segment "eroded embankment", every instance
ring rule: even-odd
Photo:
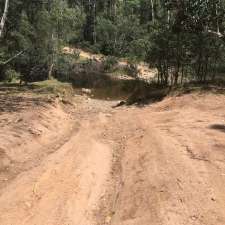
[[[4,102],[5,106],[0,115],[2,128],[0,133],[1,145],[0,172],[1,185],[0,188],[0,224],[8,225],[27,224],[66,224],[96,224],[105,222],[109,211],[107,210],[109,199],[107,194],[115,191],[117,184],[117,172],[112,179],[113,172],[116,167],[116,157],[115,153],[119,147],[112,139],[106,140],[105,135],[106,125],[113,112],[111,110],[112,102],[92,100],[85,96],[74,96],[72,103],[65,105],[58,102],[59,98],[46,101],[42,98],[26,93],[20,93],[18,102],[11,104],[7,100],[5,95]],[[9,100],[18,100],[18,96],[10,96]],[[6,108],[12,105],[14,108],[10,108]],[[109,187],[113,187],[109,193]]]

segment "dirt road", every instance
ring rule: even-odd
[[[172,97],[150,106],[142,107],[126,107],[111,109],[115,102],[94,100],[83,96],[75,96],[73,105],[62,106],[56,102],[42,105],[37,104],[23,105],[30,98],[23,99],[16,105],[16,109],[0,111],[1,128],[0,133],[0,225],[7,225],[144,225],[225,225],[225,111],[225,96],[205,94],[201,95],[193,94],[180,97]]]

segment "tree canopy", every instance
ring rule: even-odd
[[[26,80],[31,81],[48,78],[56,61],[60,59],[59,55],[61,47],[69,44],[87,48],[93,51],[120,57],[128,57],[147,62],[158,70],[158,82],[167,85],[182,82],[190,76],[196,80],[203,81],[214,78],[218,71],[224,68],[225,24],[225,2],[221,0],[0,0],[1,31],[0,40],[0,50],[1,74],[2,80],[7,69],[12,69],[20,74]]]

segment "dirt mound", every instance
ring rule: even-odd
[[[169,97],[162,101],[147,107],[127,109],[123,107],[123,112],[117,114],[114,119],[116,127],[123,127],[127,134],[126,146],[124,152],[122,163],[122,184],[114,216],[113,215],[111,224],[132,225],[144,224],[163,225],[185,224],[202,225],[219,225],[225,223],[225,193],[222,187],[225,183],[225,150],[224,125],[225,95],[204,94],[200,95],[196,94],[191,94],[178,97]]]
[[[30,169],[42,160],[47,155],[54,151],[55,143],[61,140],[65,136],[64,132],[70,127],[70,119],[68,115],[57,101],[49,103],[46,103],[43,98],[29,96],[27,94],[19,96],[12,96],[9,98],[4,98],[4,107],[3,104],[0,116],[0,124],[1,128],[0,132],[1,142],[1,146],[0,153],[2,157],[0,159],[0,188],[3,187],[22,172]],[[44,146],[46,145],[50,146],[47,148]]]
[[[161,111],[181,109],[185,110],[190,108],[202,111],[209,110],[215,110],[220,109],[224,107],[225,110],[225,108],[223,104],[224,100],[224,95],[217,94],[203,93],[205,94],[199,93],[194,93],[190,94],[186,94],[179,96],[166,97],[163,102],[154,105],[156,111]]]

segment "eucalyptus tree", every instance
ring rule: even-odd
[[[4,27],[7,16],[9,4],[9,0],[5,0],[4,12],[3,13],[0,23],[0,39],[2,36]]]

